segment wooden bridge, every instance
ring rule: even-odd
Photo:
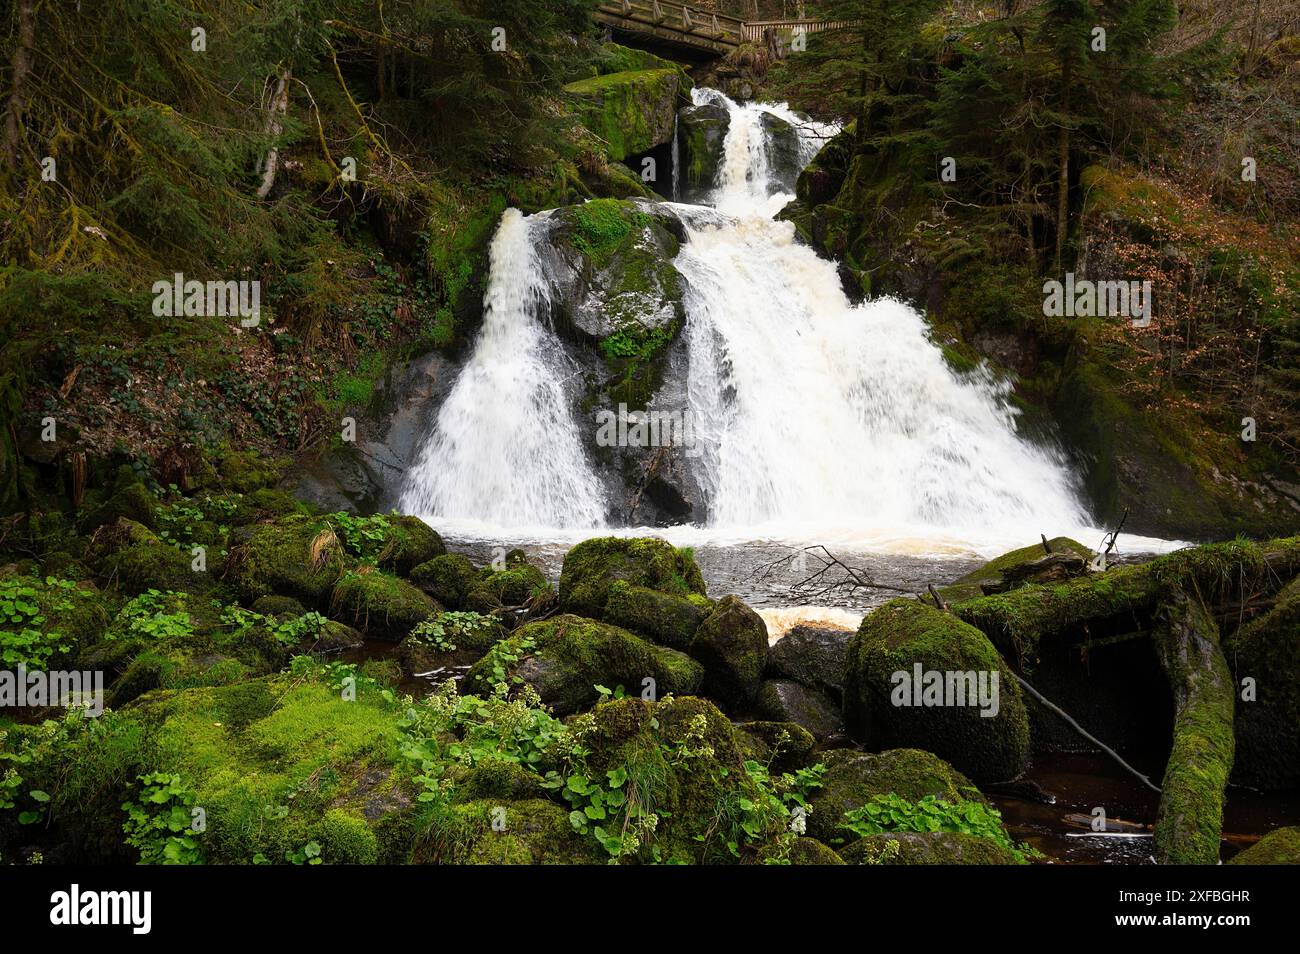
[[[615,30],[648,38],[692,52],[716,55],[724,55],[745,42],[762,43],[769,29],[786,38],[796,32],[812,32],[849,25],[845,22],[802,19],[746,22],[740,19],[671,0],[607,0],[600,4],[595,13],[595,19]]]

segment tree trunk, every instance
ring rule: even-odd
[[[1220,647],[1218,627],[1200,599],[1178,588],[1162,606],[1153,639],[1175,697],[1175,721],[1173,747],[1166,768],[1154,837],[1157,862],[1164,864],[1218,864],[1225,790],[1232,767],[1235,747],[1234,728],[1235,685]]]
[[[19,165],[22,140],[22,120],[26,102],[27,82],[30,75],[32,63],[32,50],[35,44],[35,0],[20,0],[18,11],[18,35],[11,60],[12,89],[8,104],[5,128],[5,143],[12,167],[16,173]]]
[[[1059,133],[1059,159],[1060,177],[1058,193],[1057,218],[1057,230],[1055,248],[1054,269],[1058,274],[1062,271],[1064,248],[1069,226],[1069,160],[1070,134],[1068,119],[1072,60],[1067,55],[1062,64],[1062,85],[1061,104],[1062,120]]]
[[[290,71],[286,68],[279,77],[269,109],[266,130],[271,137],[278,137],[283,129],[282,118],[287,110],[288,96],[288,85],[290,78]],[[263,168],[263,180],[257,192],[258,198],[265,198],[270,192],[273,186],[278,166],[278,148],[273,146],[266,157]]]

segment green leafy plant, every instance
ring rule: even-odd
[[[952,802],[928,795],[916,801],[911,801],[893,792],[876,796],[858,808],[846,813],[840,827],[860,837],[887,832],[956,832],[989,839],[1010,852],[1021,862],[1040,854],[1028,845],[1016,845],[1003,825],[1000,812],[978,801],[964,799]]]
[[[33,669],[44,669],[52,657],[65,653],[71,642],[71,635],[53,623],[42,603],[52,616],[72,608],[72,601],[80,592],[75,583],[47,576],[43,584],[30,577],[10,577],[0,580],[0,661],[6,666],[23,666]]]
[[[195,630],[189,613],[182,608],[185,594],[173,591],[160,591],[156,589],[149,589],[130,600],[119,612],[106,638],[112,639],[119,634],[156,639],[191,636]]]
[[[314,841],[309,841],[299,849],[285,851],[285,860],[295,865],[319,865],[323,863],[322,854],[322,849],[319,843]]]
[[[471,611],[453,611],[440,614],[432,619],[419,622],[411,631],[409,638],[433,647],[442,652],[454,652],[458,647],[455,639],[489,629],[495,625],[491,617]]]
[[[194,828],[192,811],[197,797],[180,775],[160,772],[139,775],[140,789],[137,798],[121,805],[128,816],[123,826],[126,843],[140,850],[140,864],[201,864],[203,860],[199,839],[202,833]]]

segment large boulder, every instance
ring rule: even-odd
[[[401,575],[407,575],[417,566],[446,553],[442,539],[438,532],[417,517],[409,515],[393,515],[388,518],[389,529],[384,549],[379,558],[380,565]]]
[[[689,645],[689,654],[703,664],[706,673],[705,686],[709,695],[729,704],[741,705],[753,699],[758,690],[767,661],[768,645],[766,625],[758,614],[733,595],[725,597],[717,603],[713,612],[701,623]]]
[[[842,717],[839,705],[820,691],[787,679],[769,679],[762,682],[755,699],[755,707],[766,720],[794,723],[804,728],[819,741],[839,733],[842,729]]]
[[[808,817],[808,832],[829,844],[841,843],[850,835],[840,827],[846,813],[861,807],[877,795],[894,794],[914,802],[930,794],[949,803],[965,800],[982,800],[981,796],[967,777],[934,754],[916,749],[899,748],[876,754],[844,749],[834,749],[821,753],[817,758],[826,768],[821,787],[811,798],[812,810]]]
[[[648,686],[646,679],[653,679],[656,695],[691,695],[699,689],[704,675],[701,665],[681,652],[652,644],[618,627],[571,615],[563,615],[525,625],[497,644],[467,672],[465,683],[474,692],[486,692],[495,684],[519,682],[530,683],[544,702],[560,714],[570,714],[592,705],[601,697],[597,685],[614,691],[621,685],[629,694],[640,695]]]
[[[564,558],[559,587],[560,604],[567,612],[597,618],[603,617],[609,599],[612,585],[617,581],[658,591],[685,596],[705,596],[705,586],[698,567],[689,551],[678,550],[664,540],[653,538],[629,538],[607,537],[586,540],[570,549]]]
[[[821,691],[838,700],[842,696],[848,645],[854,634],[848,630],[799,623],[781,637],[769,650],[768,676],[793,680]]]
[[[564,90],[583,124],[603,142],[608,159],[620,161],[672,141],[679,98],[685,93],[684,74],[676,67],[632,70],[592,77],[568,84]]]
[[[1236,745],[1234,777],[1243,784],[1265,789],[1284,789],[1300,787],[1300,577],[1281,591],[1270,611],[1236,630],[1224,642],[1224,652],[1239,686],[1248,678],[1255,680],[1255,699],[1238,699],[1235,708]]]
[[[333,616],[356,627],[369,637],[398,642],[408,635],[417,624],[434,618],[443,612],[443,608],[421,590],[404,580],[370,567],[363,566],[342,575],[334,590],[330,610]]]
[[[327,606],[335,584],[343,571],[353,563],[336,534],[323,519],[295,513],[274,521],[240,529],[231,537],[235,544],[226,565],[227,577],[244,599],[250,602],[268,594],[290,595],[312,606]]]
[[[605,617],[608,621],[651,639],[656,642],[680,650],[686,650],[692,638],[709,612],[710,604],[698,598],[694,599],[628,583],[624,580],[616,580],[611,584],[605,610]]]
[[[760,124],[764,132],[764,147],[768,164],[769,192],[794,193],[797,180],[803,168],[803,159],[799,133],[788,121],[768,111],[762,111],[759,117]]]
[[[607,860],[597,843],[575,831],[566,809],[552,801],[536,798],[514,801],[489,798],[455,805],[435,818],[429,834],[423,838],[414,860],[429,863],[474,865],[595,864]]]
[[[454,609],[462,609],[477,578],[477,573],[471,561],[464,555],[445,553],[413,568],[409,575],[410,581],[442,604]]]
[[[847,727],[871,748],[915,747],[936,753],[980,783],[1006,780],[1018,776],[1028,762],[1030,738],[1028,717],[1021,690],[995,648],[981,631],[949,614],[915,600],[897,598],[867,615],[848,648],[844,705]]]
[[[714,103],[704,103],[681,109],[678,114],[678,134],[679,170],[683,199],[689,201],[703,196],[715,187],[719,168],[724,158],[724,144],[729,127],[729,112],[724,106]]]

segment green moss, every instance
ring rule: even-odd
[[[520,606],[549,589],[549,585],[543,573],[537,568],[525,562],[508,562],[505,568],[497,570],[489,566],[480,570],[470,587],[470,592],[483,591],[490,595],[495,605]]]
[[[713,612],[700,623],[689,644],[689,653],[704,666],[706,674],[706,690],[711,696],[732,704],[739,704],[753,699],[758,690],[768,658],[768,643],[766,627],[761,617],[734,595],[728,595],[718,602]]]
[[[997,781],[1017,777],[1029,755],[1029,723],[1021,691],[1000,656],[983,633],[953,616],[913,600],[898,598],[867,615],[848,647],[844,704],[847,724],[873,748],[915,747],[936,753],[978,781]],[[910,683],[917,663],[925,673],[998,673],[997,715],[984,717],[978,700],[968,696],[964,705],[897,706],[892,699],[898,685],[894,673],[906,672]]]
[[[555,864],[591,864],[600,862],[596,847],[577,833],[569,822],[567,810],[552,802],[540,799],[513,801],[486,799],[455,806],[436,817],[419,850],[418,860],[446,864],[496,865]]]
[[[573,547],[566,555],[562,569],[559,591],[561,603],[567,611],[596,618],[602,616],[609,598],[611,585],[618,580],[657,591],[684,596],[706,594],[702,576],[691,554],[673,547],[665,541],[654,538],[623,538],[609,537],[587,540]]]
[[[409,574],[414,568],[444,554],[446,550],[440,535],[418,517],[407,515],[392,515],[386,518],[389,529],[379,560],[380,565],[403,575]]]
[[[229,577],[244,599],[250,602],[266,595],[290,595],[314,606],[326,605],[341,574],[353,563],[336,535],[327,528],[324,520],[294,513],[270,523],[253,526],[245,539],[233,548],[227,567]]]
[[[877,865],[1013,865],[1019,863],[1014,854],[990,839],[962,833],[944,832],[912,833],[914,832],[872,834],[838,850],[846,864]]]
[[[583,124],[604,143],[608,159],[619,161],[671,140],[676,107],[686,87],[680,69],[648,69],[607,74],[567,84],[565,90]]]
[[[472,563],[467,557],[459,554],[443,554],[417,566],[410,572],[409,577],[412,582],[447,607],[458,609],[463,607],[477,575]]]
[[[1278,864],[1295,865],[1300,864],[1300,827],[1288,827],[1275,830],[1266,835],[1255,844],[1242,851],[1226,863],[1233,865],[1269,865]]]
[[[363,566],[342,576],[335,587],[331,602],[331,614],[357,628],[370,637],[399,641],[417,624],[435,617],[442,612],[442,607],[420,590],[400,578]]]
[[[591,705],[598,700],[597,684],[613,690],[620,686],[639,694],[646,678],[654,679],[658,695],[695,693],[704,675],[699,664],[681,652],[654,645],[618,627],[570,615],[564,615],[525,625],[497,645],[467,673],[466,684],[478,691],[498,682],[508,682],[516,676],[531,683],[544,701],[560,713],[570,713]]]
[[[1005,571],[1025,566],[1046,556],[1041,542],[1007,552],[959,578],[948,586],[940,588],[940,594],[946,602],[952,603],[984,595],[981,584],[996,584],[1001,582]],[[1057,537],[1048,541],[1052,553],[1072,555],[1087,562],[1093,554],[1088,548],[1073,539],[1065,537]]]
[[[651,639],[656,642],[676,649],[685,650],[699,627],[712,608],[706,598],[703,607],[685,597],[629,583],[625,580],[615,580],[609,587],[605,611],[605,620]]]

